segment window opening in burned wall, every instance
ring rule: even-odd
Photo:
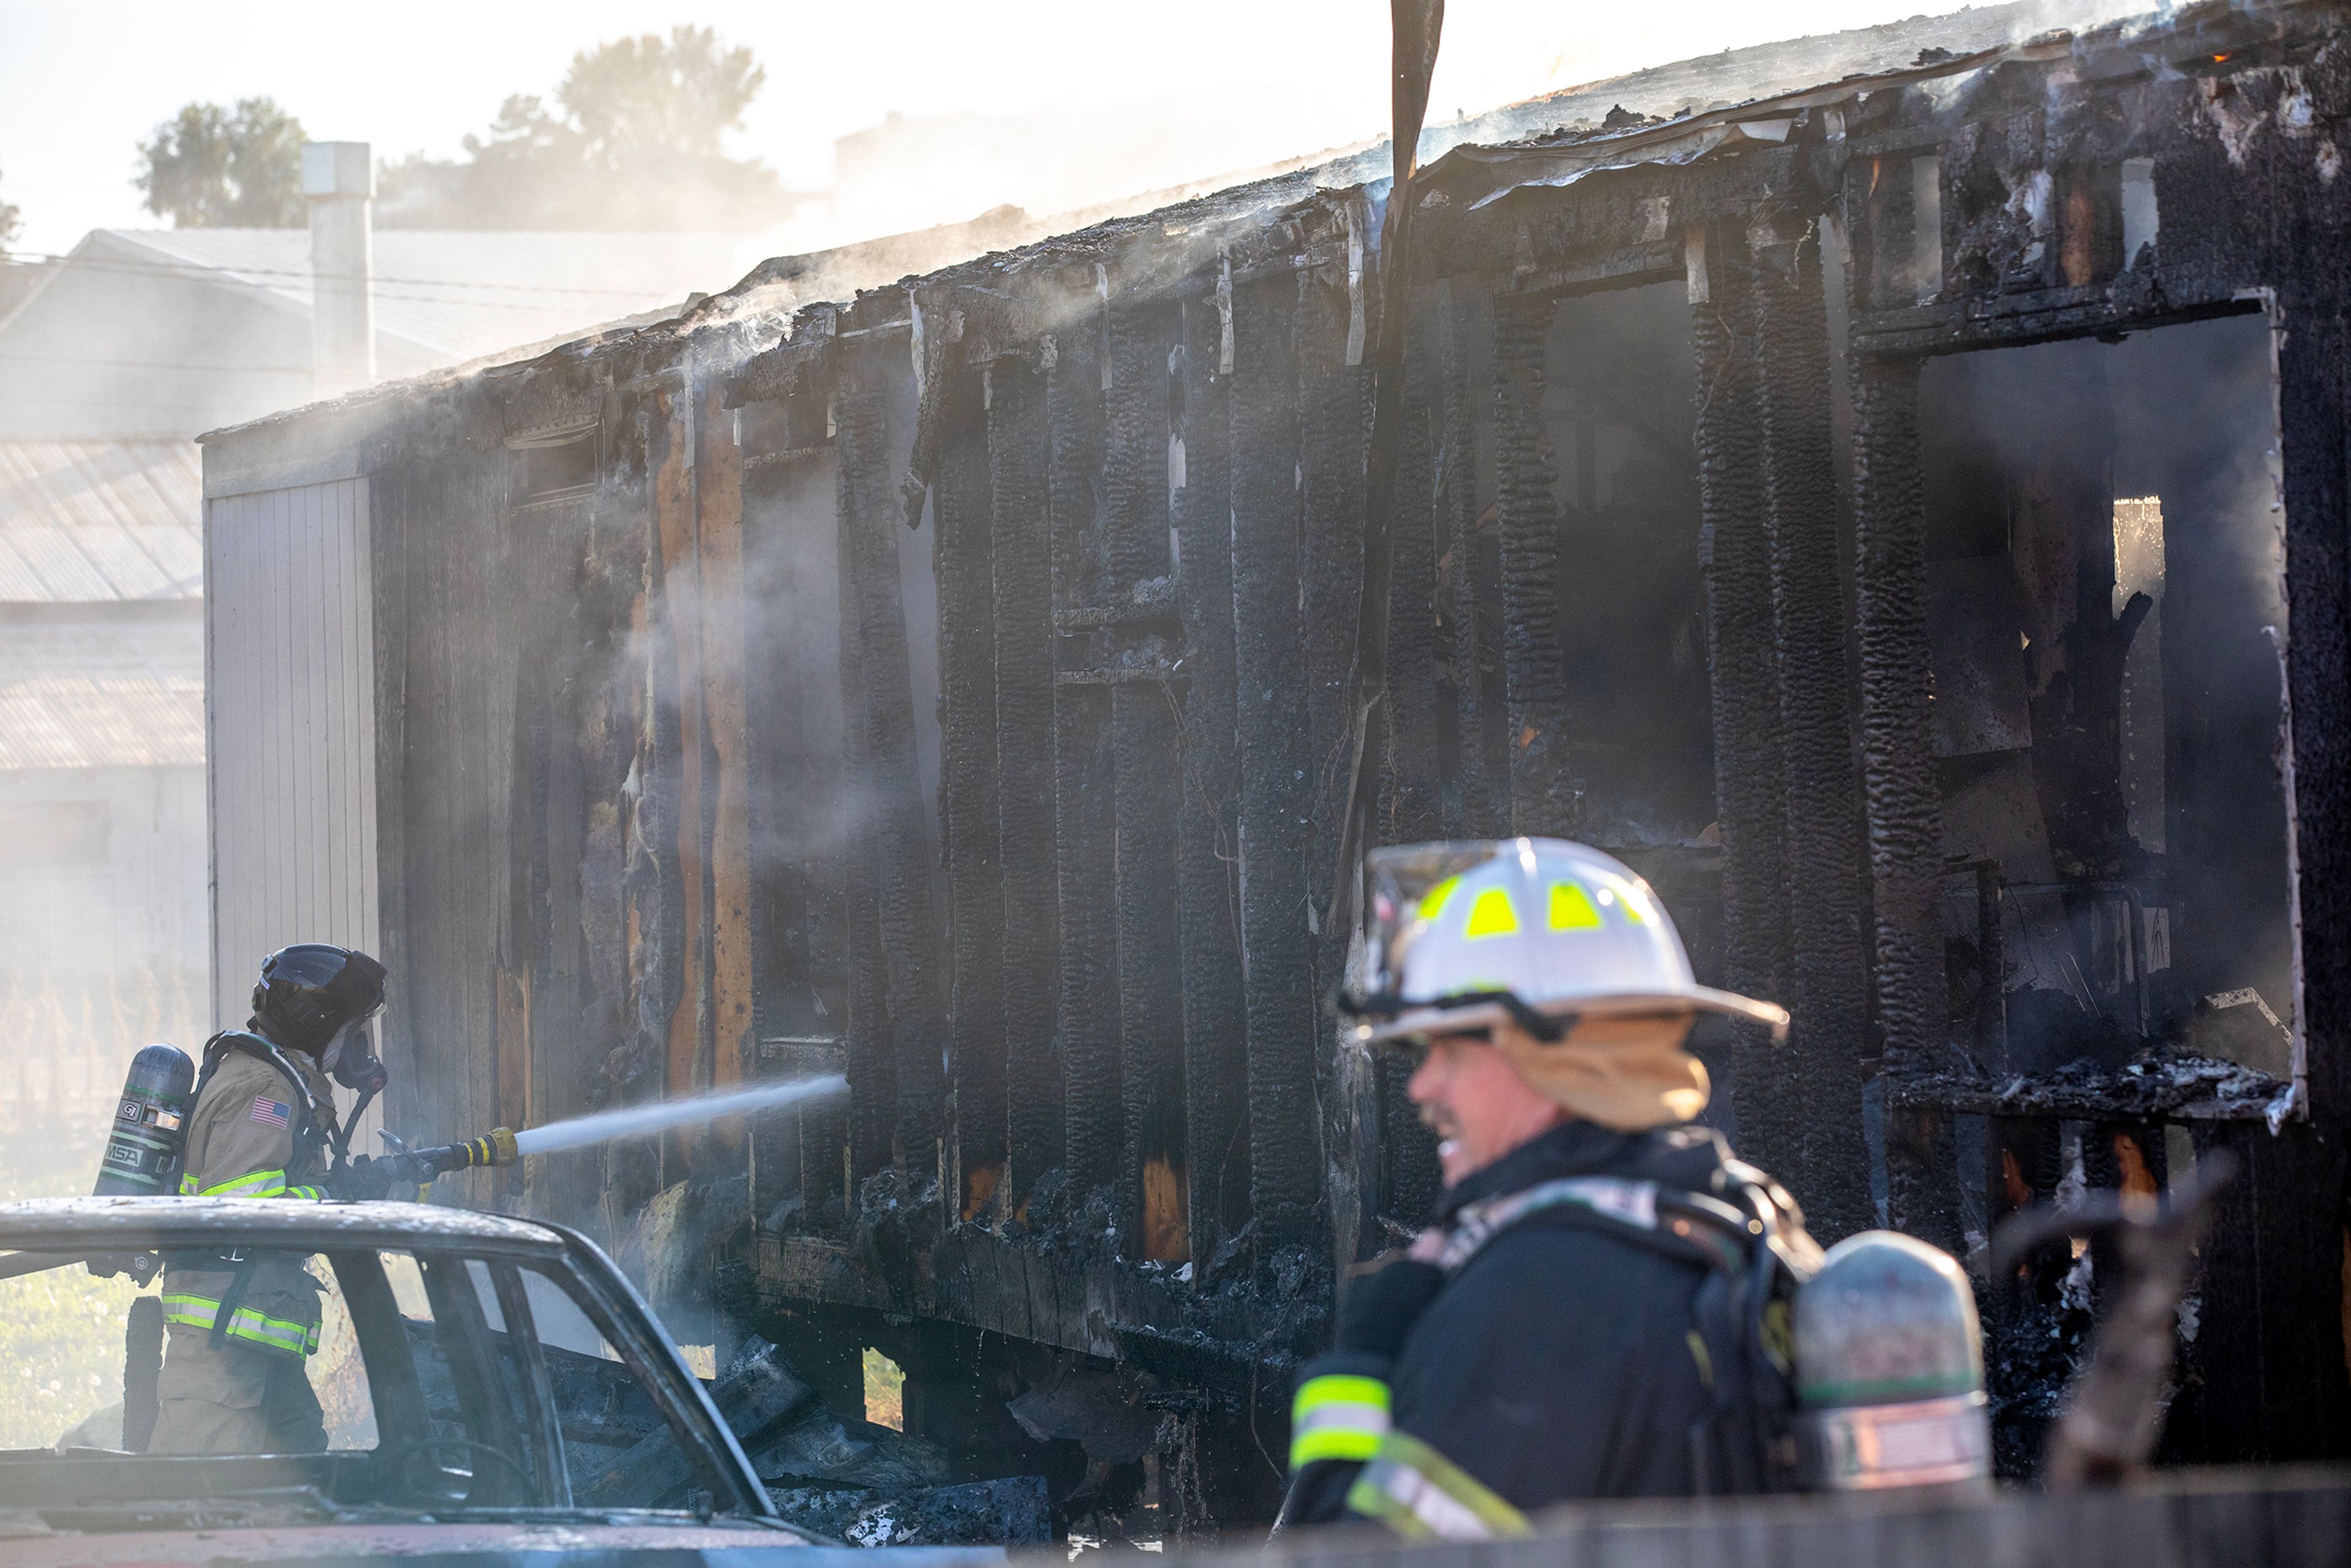
[[[517,506],[569,499],[593,493],[598,482],[597,427],[591,423],[534,433],[510,438],[511,493]]]
[[[2282,672],[2286,630],[2271,331],[2266,317],[2248,315],[2158,329],[2113,342],[2083,340],[1934,360],[1921,376],[1936,745],[1949,876],[1944,910],[1955,1037],[1990,1071],[2119,1071],[2152,1047],[2230,1061],[2283,1080],[2297,1075],[2298,1003]]]

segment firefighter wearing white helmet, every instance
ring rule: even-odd
[[[1358,981],[1340,998],[1363,1044],[1418,1054],[1409,1092],[1437,1139],[1447,1187],[1436,1222],[1404,1256],[1356,1272],[1343,1296],[1335,1350],[1309,1365],[1294,1404],[1288,1526],[1369,1516],[1414,1539],[1476,1540],[1522,1532],[1532,1510],[1578,1498],[1750,1492],[1789,1485],[1787,1301],[1819,1256],[1792,1199],[1695,1121],[1708,1101],[1707,1072],[1685,1045],[1698,1014],[1715,1012],[1784,1038],[1789,1015],[1778,1006],[1698,985],[1672,920],[1641,877],[1604,852],[1559,840],[1526,839],[1387,848],[1370,854]]]

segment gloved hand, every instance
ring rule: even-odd
[[[409,1161],[393,1155],[376,1160],[362,1155],[329,1178],[325,1185],[329,1196],[337,1200],[361,1201],[381,1199],[386,1197],[392,1186],[415,1181]]]
[[[1405,1258],[1348,1280],[1335,1349],[1393,1358],[1399,1354],[1414,1324],[1445,1283],[1445,1271],[1435,1264]]]

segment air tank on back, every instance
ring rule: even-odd
[[[1858,1233],[1832,1247],[1795,1300],[1794,1326],[1800,1441],[1808,1487],[1826,1490],[1988,1486],[1991,1474],[1991,1434],[1983,1376],[1980,1333],[1971,1285],[1956,1261],[1941,1249],[1900,1233],[1881,1230]]]
[[[94,1196],[176,1196],[184,1161],[185,1137],[184,1123],[196,1071],[188,1055],[172,1045],[158,1043],[142,1048],[134,1058],[125,1081],[94,1190]]]

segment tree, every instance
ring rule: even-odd
[[[173,120],[156,126],[154,140],[139,146],[142,165],[135,178],[149,210],[180,226],[297,227],[308,221],[300,185],[299,150],[306,138],[300,123],[266,97],[241,99],[232,110],[209,103],[188,103]]]
[[[650,34],[610,41],[576,55],[550,101],[537,95],[509,96],[485,135],[465,137],[464,162],[436,162],[416,155],[383,167],[378,220],[389,226],[664,230],[759,228],[781,215],[787,201],[775,174],[758,161],[730,157],[724,143],[764,84],[766,74],[748,47],[724,46],[714,29],[679,26],[665,37]]]

